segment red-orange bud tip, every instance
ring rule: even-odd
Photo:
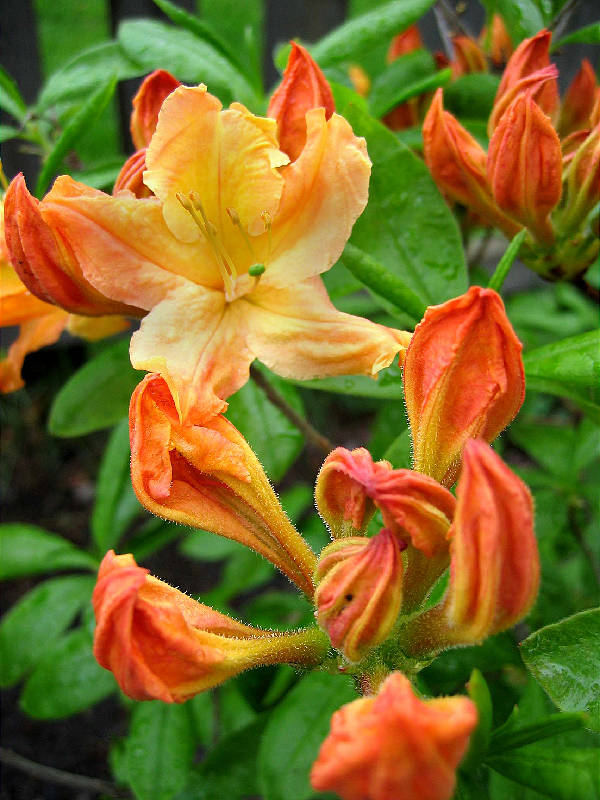
[[[148,146],[156,128],[160,109],[167,96],[181,84],[173,75],[166,71],[159,69],[148,75],[143,81],[132,102],[133,106],[130,122],[131,136],[136,150],[140,150]]]
[[[423,42],[417,25],[413,24],[393,38],[390,45],[386,56],[386,60],[388,64],[392,62],[401,56],[412,52],[419,49],[423,48]]]
[[[582,129],[591,127],[591,118],[596,100],[597,90],[596,74],[590,62],[584,59],[578,72],[569,87],[562,103],[559,121],[557,127],[561,138]]]
[[[292,161],[296,160],[302,151],[306,141],[306,113],[312,109],[321,107],[325,109],[326,118],[329,119],[335,111],[335,106],[331,88],[321,70],[305,48],[295,42],[290,42],[292,47],[281,85],[272,95],[266,116],[276,119],[278,124],[279,142],[280,149],[288,155]]]

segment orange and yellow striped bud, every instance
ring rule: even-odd
[[[304,540],[288,520],[259,462],[244,438],[230,422],[218,414],[203,425],[182,425],[169,387],[162,377],[151,373],[138,386],[132,396],[130,409],[131,470],[133,487],[141,503],[158,516],[193,527],[208,530],[246,545],[269,560],[311,598],[313,593],[312,577],[317,560]]]
[[[402,596],[402,563],[401,552],[405,545],[390,531],[384,528],[375,537],[352,537],[338,540],[325,547],[320,556],[316,572],[317,586],[314,599],[318,624],[328,635],[334,647],[342,652],[349,662],[358,662],[367,650],[384,641],[391,631],[399,613]]]
[[[150,197],[153,193],[143,182],[143,175],[146,168],[146,148],[142,148],[130,156],[125,162],[118,175],[113,188],[113,195],[123,190],[131,191],[138,198]]]
[[[181,84],[174,76],[167,71],[160,69],[154,71],[145,78],[132,102],[133,108],[130,120],[130,129],[133,142],[136,149],[141,150],[149,144],[157,125],[159,111],[166,97]]]
[[[533,502],[528,488],[483,440],[474,440],[466,443],[463,453],[463,467],[457,488],[457,509],[449,534],[451,559],[449,589],[444,604],[451,638],[463,643],[473,643],[511,627],[528,613],[536,598],[539,584],[539,560],[533,520]]]
[[[517,94],[525,90],[532,90],[535,101],[546,114],[551,115],[558,109],[559,99],[556,68],[550,63],[549,51],[552,35],[548,30],[542,30],[534,36],[523,41],[509,59],[498,88],[494,103],[494,111],[490,120],[490,135],[499,121],[502,114]]]
[[[442,90],[438,89],[423,123],[423,141],[425,161],[438,187],[452,199],[468,207],[488,221],[499,226],[510,238],[519,231],[519,225],[501,212],[496,205],[488,182],[486,168],[486,153],[470,133],[448,112],[444,111]]]
[[[467,749],[470,735],[477,725],[478,716],[475,704],[467,697],[451,697],[422,700],[416,696],[408,679],[397,671],[386,678],[376,695],[358,699],[344,706],[333,714],[330,733],[322,745],[311,772],[311,784],[315,790],[334,792],[345,800],[451,800],[456,783],[456,769]]]
[[[277,120],[278,130],[279,148],[289,156],[291,161],[295,161],[303,150],[307,137],[306,113],[312,109],[321,107],[325,109],[326,119],[330,118],[335,110],[334,99],[329,85],[321,70],[304,47],[292,41],[292,47],[281,85],[272,95],[266,116]]]
[[[404,390],[413,443],[414,468],[450,488],[460,471],[462,449],[468,439],[479,437],[491,442],[513,420],[523,401],[525,389],[524,370],[521,354],[522,347],[506,315],[503,302],[495,291],[474,286],[463,295],[440,305],[428,308],[422,321],[416,328],[406,353],[404,365]]]
[[[526,227],[542,242],[551,243],[555,237],[549,215],[559,202],[562,191],[562,155],[560,141],[550,120],[527,92],[518,96],[503,115],[490,141],[487,165],[489,182],[497,205],[506,213]]]
[[[590,62],[584,58],[580,69],[570,85],[562,102],[559,120],[557,128],[561,138],[581,129],[589,129],[591,125],[591,118],[596,100],[598,87],[595,72]]]
[[[247,626],[196,601],[165,583],[149,575],[149,571],[138,566],[131,554],[117,556],[111,549],[102,561],[92,599],[97,623],[94,640],[94,654],[100,665],[112,672],[124,693],[136,700],[158,699],[167,702],[181,702],[252,667],[282,663],[314,665],[321,661],[328,648],[326,640],[316,628],[290,633],[276,633]]]
[[[6,193],[4,207],[5,239],[10,261],[18,275],[29,291],[42,301],[58,306],[73,313],[92,316],[123,314],[130,316],[142,316],[144,312],[109,299],[96,290],[85,278],[80,265],[66,242],[60,237],[60,229],[51,229],[44,219],[39,201],[32,196],[27,189],[23,175],[19,174],[13,179]]]

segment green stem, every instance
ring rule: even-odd
[[[518,254],[522,244],[527,234],[527,230],[523,229],[514,236],[496,268],[488,284],[488,288],[495,290],[496,292],[500,292],[506,278]]]

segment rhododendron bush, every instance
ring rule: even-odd
[[[144,800],[309,800],[328,797],[344,800],[589,800],[600,797],[600,537],[597,474],[600,439],[600,349],[596,310],[600,280],[600,86],[596,75],[600,22],[577,27],[577,3],[561,0],[458,4],[425,0],[354,0],[347,19],[317,41],[299,36],[273,50],[276,75],[262,38],[270,7],[259,0],[201,2],[197,16],[166,0],[154,0],[164,19],[125,19],[112,39],[77,52],[47,76],[33,105],[26,105],[16,79],[0,74],[0,99],[6,114],[0,247],[3,348],[0,361],[7,505],[0,531],[0,575],[16,588],[0,625],[0,678],[5,687],[19,686],[21,715],[66,726],[71,769],[55,771],[46,752],[2,753],[7,766],[62,787]],[[81,456],[78,529],[66,510],[59,453]],[[99,775],[78,765],[78,731],[102,729]],[[127,151],[107,146],[117,94],[128,99]],[[27,152],[38,155],[35,170],[18,161]]]

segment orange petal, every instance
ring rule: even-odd
[[[357,374],[376,375],[379,370],[390,365],[397,353],[403,351],[410,340],[410,334],[381,326],[362,318],[340,312],[331,303],[321,279],[314,278],[285,289],[273,289],[262,283],[244,299],[247,310],[248,340],[251,351],[274,372],[284,377],[304,380],[329,376]]]
[[[96,341],[126,330],[130,328],[130,321],[121,316],[86,317],[70,314],[68,320],[67,329],[72,335],[80,337],[90,341]]]
[[[159,699],[165,702],[181,702],[249,668],[262,665],[288,662],[307,665],[318,663],[324,654],[324,645],[311,630],[283,634],[250,627],[193,600],[185,594],[150,576],[148,570],[138,566],[131,554],[118,556],[111,549],[102,561],[92,599],[97,623],[94,639],[94,653],[100,665],[112,671],[125,694],[137,700]]]
[[[376,695],[357,700],[344,706],[332,716],[330,732],[311,771],[311,784],[315,790],[332,791],[344,800],[450,800],[456,784],[455,770],[467,750],[470,735],[477,724],[477,711],[473,702],[465,697],[452,697],[422,700],[415,695],[408,679],[397,671],[386,678]]]
[[[312,575],[316,560],[311,550],[287,519],[256,457],[239,432],[224,417],[216,416],[201,425],[182,425],[167,385],[159,375],[150,375],[143,380],[133,394],[130,409],[130,431],[132,455],[132,482],[140,502],[152,512],[164,518],[214,532],[237,541],[255,550],[268,559],[310,596],[313,590]]]
[[[22,323],[20,327],[19,335],[15,342],[10,346],[6,357],[0,363],[0,392],[5,393],[12,392],[24,386],[21,372],[26,355],[58,340],[68,320],[68,312],[53,306],[48,306],[48,312]]]
[[[569,87],[562,103],[560,116],[557,128],[562,139],[571,133],[591,126],[591,116],[594,109],[596,98],[597,81],[593,67],[587,59],[583,59],[581,67]]]
[[[481,437],[491,442],[512,421],[523,401],[525,389],[524,371],[521,353],[522,347],[506,315],[501,298],[493,290],[471,287],[467,293],[438,306],[430,307],[416,329],[406,353],[404,368],[405,401],[410,422],[415,468],[450,487],[454,482],[460,467],[461,452],[467,439]]]
[[[371,165],[367,153],[364,139],[356,137],[347,121],[335,114],[327,121],[324,109],[313,109],[306,114],[307,141],[298,159],[281,170],[284,185],[279,211],[273,221],[270,250],[265,262],[267,268],[261,282],[276,286],[291,286],[304,279],[324,272],[337,261],[349,236],[354,223],[366,206]]]
[[[387,63],[390,63],[399,57],[414,51],[423,47],[423,43],[420,34],[418,26],[414,23],[404,31],[398,34],[393,38],[387,53],[386,58]]]
[[[150,197],[152,193],[143,181],[143,175],[146,168],[146,147],[137,151],[131,156],[127,160],[120,171],[113,188],[113,194],[126,190],[130,191],[138,198]]]
[[[486,28],[482,29],[480,37],[480,42],[484,48],[489,40],[488,53],[495,67],[502,67],[508,60],[514,49],[510,35],[500,14],[494,13],[492,17],[491,26],[491,30],[489,36]]]
[[[144,148],[148,145],[156,128],[159,112],[166,97],[181,84],[172,74],[165,70],[155,70],[144,79],[132,102],[133,108],[130,121],[130,129],[133,142],[137,150]]]

